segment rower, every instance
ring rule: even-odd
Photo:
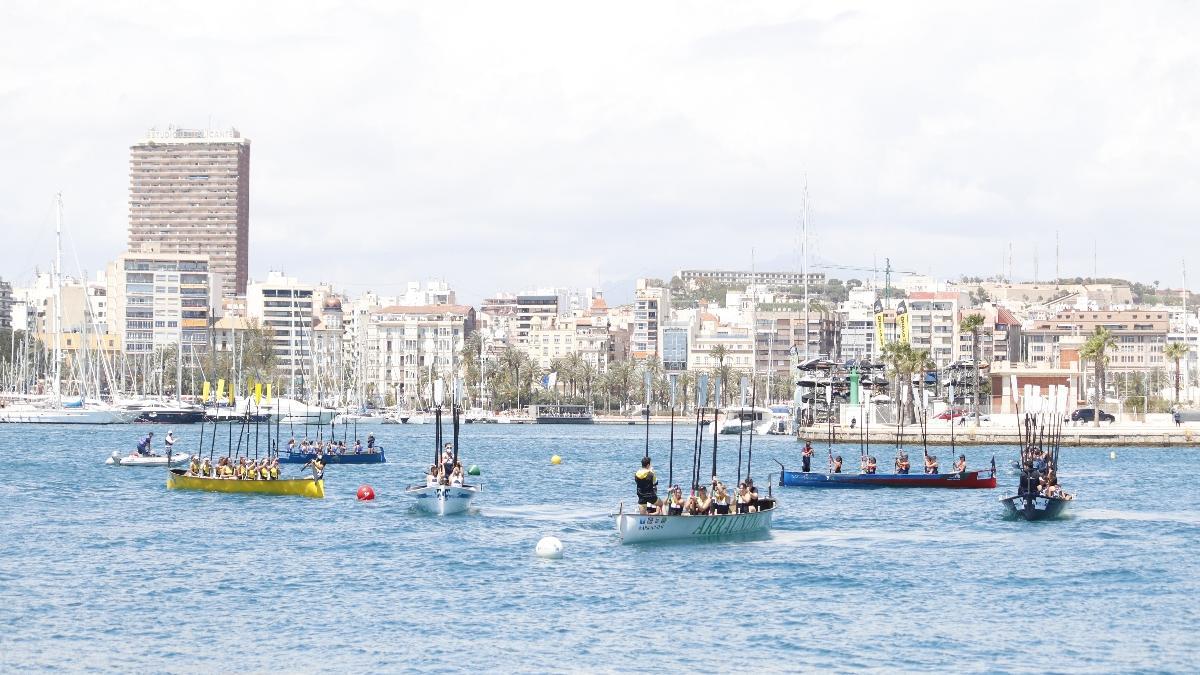
[[[811,460],[813,456],[813,449],[810,442],[806,441],[802,453],[802,471],[807,474],[811,469]]]
[[[362,444],[360,440],[356,438],[355,444],[353,449],[355,454],[360,454],[363,448]]]
[[[202,463],[200,469],[200,474],[205,477],[212,477],[213,468],[211,462],[209,458],[205,458]]]
[[[965,454],[960,454],[954,465],[954,471],[961,474],[965,474],[967,468],[967,464]]]
[[[296,445],[296,441],[293,435],[289,440],[287,447],[288,452],[290,453],[294,452]]]
[[[683,514],[684,504],[681,487],[676,485],[671,488],[669,498],[666,505],[666,515],[673,516],[678,516]]]
[[[320,455],[314,457],[302,467],[302,471],[311,467],[313,474],[313,480],[321,480],[323,477],[323,471],[324,463]]]
[[[866,459],[865,473],[870,474],[875,474],[877,470],[877,463],[876,459],[872,456],[868,455]]]
[[[939,465],[936,456],[932,455],[926,455],[925,460],[925,474],[939,474]]]
[[[730,513],[730,500],[728,492],[722,482],[716,480],[712,495],[712,503],[714,514],[723,515]]]
[[[270,468],[270,478],[273,480],[278,480],[280,472],[279,469],[279,462],[278,457],[272,460]]]
[[[895,463],[895,470],[897,474],[909,474],[910,464],[907,454],[902,449],[897,456]]]
[[[839,455],[834,458],[833,465],[832,473],[841,473],[843,460],[841,456]]]
[[[200,474],[200,464],[198,456],[193,455],[190,460],[188,470],[188,474],[195,476]]]
[[[651,459],[647,456],[641,460],[641,468],[635,472],[636,495],[641,513],[646,514],[658,513],[662,504],[657,495],[657,477],[652,467]]]

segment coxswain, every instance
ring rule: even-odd
[[[311,467],[313,474],[313,480],[321,480],[323,477],[323,471],[324,463],[319,455],[313,458],[302,467],[303,470]]]
[[[196,476],[200,474],[200,464],[198,456],[193,455],[190,460],[188,468],[188,475]]]
[[[657,495],[657,477],[652,467],[651,459],[647,456],[641,460],[641,468],[635,472],[636,495],[641,513],[646,514],[658,513],[661,503]]]
[[[810,442],[806,441],[802,453],[802,471],[807,474],[811,469],[811,461],[814,453]]]
[[[175,437],[173,435],[173,430],[169,430],[164,440],[165,448],[168,454],[170,454],[176,441]]]
[[[137,445],[137,454],[144,456],[150,456],[153,436],[153,431],[147,433],[147,436]]]
[[[373,434],[368,434],[367,441],[367,447],[369,450],[374,448],[375,444],[375,438]]]
[[[954,471],[957,473],[964,474],[967,469],[967,464],[965,454],[960,454],[958,458],[954,464]]]

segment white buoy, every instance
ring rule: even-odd
[[[1117,453],[1114,451],[1110,451],[1110,459],[1115,460],[1117,457]]]
[[[561,541],[555,537],[547,536],[539,540],[536,546],[536,555],[541,558],[548,559],[561,559],[563,555],[563,546]]]

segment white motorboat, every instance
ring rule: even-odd
[[[738,535],[770,531],[775,505],[774,500],[763,500],[771,503],[770,508],[751,513],[699,516],[677,515],[656,515],[624,512],[623,507],[615,516],[616,529],[623,543],[632,543],[689,539],[705,539],[730,535]]]
[[[338,425],[368,425],[381,424],[385,423],[385,417],[382,415],[346,412],[336,415],[333,419],[333,424]]]
[[[119,424],[131,422],[136,417],[135,413],[107,407],[41,407],[30,405],[17,405],[0,409],[0,423],[49,424]]]
[[[765,435],[771,433],[775,423],[774,413],[768,408],[762,407],[730,407],[725,409],[725,417],[719,428],[721,434],[746,434]]]
[[[469,508],[474,497],[482,491],[482,486],[464,485],[459,486],[455,485],[424,485],[412,486],[406,489],[406,494],[415,499],[416,507],[423,512],[435,515],[450,515],[464,512]]]
[[[140,455],[135,452],[124,455],[119,451],[113,451],[105,463],[110,465],[123,466],[136,466],[159,467],[183,464],[189,462],[189,455],[185,453],[173,453],[169,458],[164,455]]]

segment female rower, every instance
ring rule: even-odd
[[[712,508],[712,501],[708,494],[707,490],[704,486],[700,486],[694,499],[693,509],[693,515],[709,515]]]
[[[671,490],[666,506],[667,515],[676,516],[683,514],[685,504],[682,495],[682,491],[679,485],[674,485]]]
[[[954,471],[961,474],[966,472],[967,464],[965,454],[960,454],[958,458],[954,464]]]
[[[713,510],[716,514],[723,515],[730,513],[730,497],[724,485],[719,480],[714,487],[712,499]]]

